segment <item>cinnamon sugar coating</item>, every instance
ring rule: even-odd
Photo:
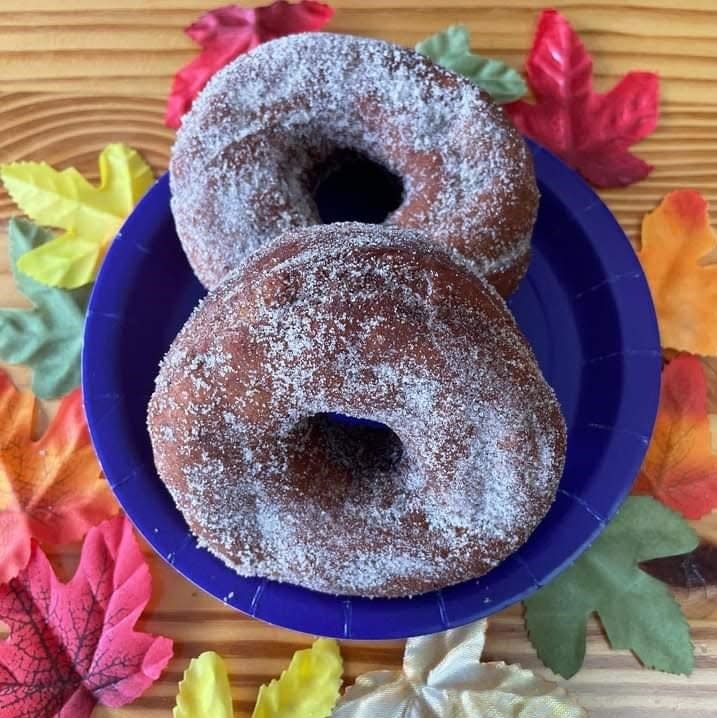
[[[164,357],[149,408],[148,424],[159,473],[199,541],[242,575],[265,577],[331,593],[367,596],[406,596],[445,586],[484,574],[524,543],[552,503],[564,465],[565,427],[555,395],[542,377],[530,349],[497,291],[420,233],[396,228],[347,223],[292,230],[244,261],[196,309]],[[344,423],[331,415],[356,417],[383,425]]]
[[[327,33],[305,33],[270,41],[241,56],[214,76],[185,117],[171,156],[172,208],[179,237],[193,269],[206,287],[212,288],[247,256],[288,229],[321,224],[313,194],[326,168],[341,151],[352,150],[388,169],[403,181],[403,201],[386,219],[384,224],[424,230],[431,240],[490,280],[503,296],[510,294],[526,271],[538,197],[530,155],[524,142],[497,105],[472,82],[437,65],[417,52],[379,40]]]

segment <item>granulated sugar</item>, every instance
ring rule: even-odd
[[[529,349],[497,293],[413,232],[358,224],[338,224],[294,232],[250,258],[196,309],[164,360],[150,406],[149,424],[158,470],[200,541],[243,575],[259,575],[329,592],[366,595],[407,595],[482,574],[522,544],[552,502],[563,465],[564,428],[555,397],[542,378]],[[353,416],[389,426],[393,434],[371,424],[348,424],[327,415]]]
[[[453,252],[484,275],[502,273],[512,265],[524,269],[538,199],[528,149],[499,109],[475,84],[439,67],[416,52],[378,40],[325,33],[293,35],[260,45],[216,74],[184,119],[171,158],[172,207],[179,236],[198,278],[211,289],[249,253],[288,229],[322,223],[313,196],[322,171],[338,151],[352,150],[387,168],[404,181],[404,201],[385,223],[427,231],[429,238]]]

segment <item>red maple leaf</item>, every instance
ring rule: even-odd
[[[215,72],[240,55],[251,50],[261,43],[287,35],[320,29],[330,20],[334,13],[333,7],[313,0],[302,0],[295,5],[283,0],[278,0],[267,6],[252,8],[244,8],[237,5],[229,5],[206,12],[184,31],[203,48],[200,55],[182,68],[175,74],[167,105],[165,124],[176,129],[181,123],[181,117],[190,107],[194,99]]]
[[[132,630],[150,597],[151,578],[127,519],[118,516],[90,530],[85,539],[78,569],[69,583],[63,584],[56,577],[44,553],[35,542],[27,567],[14,579],[0,588],[0,619],[10,627],[9,639],[0,642],[0,718],[88,718],[97,701],[108,707],[122,706],[134,700],[156,680],[172,656],[172,640]]]
[[[629,152],[630,146],[648,135],[656,128],[659,112],[659,80],[657,74],[646,72],[630,72],[609,92],[602,94],[593,91],[592,58],[565,17],[555,10],[546,10],[541,13],[533,44],[526,65],[528,83],[536,99],[536,105],[520,100],[505,107],[518,129],[555,153],[597,187],[626,186],[647,176],[652,169],[650,165]]]
[[[689,519],[698,519],[717,507],[717,457],[712,450],[711,433],[707,410],[707,384],[704,368],[699,358],[689,355],[679,355],[663,369],[660,402],[654,430],[646,456],[632,493],[652,495],[666,505]]]

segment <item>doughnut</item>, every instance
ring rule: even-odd
[[[383,168],[399,185],[398,206],[385,217],[384,224],[421,230],[491,282],[504,297],[511,293],[526,271],[538,198],[531,157],[524,141],[490,97],[470,81],[443,68],[414,51],[379,40],[327,33],[304,33],[267,42],[232,62],[210,81],[185,117],[171,154],[170,172],[173,211],[178,235],[191,266],[202,283],[210,289],[254,251],[286,230],[323,223],[315,197],[319,187],[356,156]]]
[[[489,284],[418,231],[355,223],[339,223],[291,230],[249,257],[206,297],[181,330],[162,363],[148,410],[148,424],[157,470],[198,541],[243,576],[263,577],[333,594],[392,597],[414,595],[482,575],[517,549],[528,537],[552,504],[563,467],[566,431],[558,403],[500,295]]]

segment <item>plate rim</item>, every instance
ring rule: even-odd
[[[601,516],[584,507],[594,516],[595,526],[573,550],[567,552],[547,575],[536,578],[520,557],[522,547],[485,576],[515,564],[528,579],[524,588],[495,601],[480,599],[485,577],[410,598],[372,599],[330,595],[266,579],[241,577],[212,554],[220,573],[230,572],[235,587],[242,583],[249,591],[241,597],[220,587],[225,584],[207,585],[206,576],[193,575],[189,550],[207,553],[190,534],[176,551],[165,555],[150,527],[138,524],[132,516],[127,495],[130,482],[113,482],[109,443],[115,433],[102,428],[106,413],[106,397],[93,396],[88,379],[96,372],[101,352],[94,351],[96,326],[106,312],[104,290],[110,282],[115,262],[124,262],[123,254],[129,249],[124,235],[141,237],[152,226],[159,228],[171,213],[168,204],[157,203],[158,192],[169,196],[168,175],[166,171],[151,187],[122,225],[101,266],[89,300],[84,330],[82,357],[82,378],[83,400],[91,439],[101,465],[123,510],[135,527],[160,556],[194,585],[228,605],[261,620],[293,630],[345,639],[386,640],[433,633],[477,620],[524,599],[571,565],[594,542],[627,496],[632,482],[628,480]],[[634,311],[634,306],[621,299],[621,284],[612,278],[630,278],[630,293],[637,289],[642,299],[645,330],[654,343],[654,355],[647,350],[639,368],[623,362],[624,382],[637,371],[653,373],[654,391],[646,400],[643,450],[637,442],[630,464],[634,477],[642,462],[657,413],[660,380],[661,356],[657,318],[648,285],[634,250],[618,221],[593,189],[575,172],[549,151],[529,140],[539,180],[558,197],[569,194],[571,218],[581,229],[606,271],[605,279],[613,296],[619,318]],[[475,607],[452,619],[446,608],[446,595],[454,589],[467,590],[471,582],[474,586]],[[283,596],[299,590],[301,610],[288,611],[273,601],[261,601],[267,586],[276,586]],[[327,601],[339,612],[330,626],[325,613]],[[605,232],[600,241],[595,242],[591,225],[602,225]],[[356,607],[363,614],[367,608],[373,619],[356,623]],[[629,253],[617,252],[616,248],[624,250],[623,242],[631,249]],[[124,467],[138,472],[149,467]],[[136,249],[150,251],[135,241]],[[626,409],[621,400],[619,412]],[[159,480],[153,465],[154,480]]]

